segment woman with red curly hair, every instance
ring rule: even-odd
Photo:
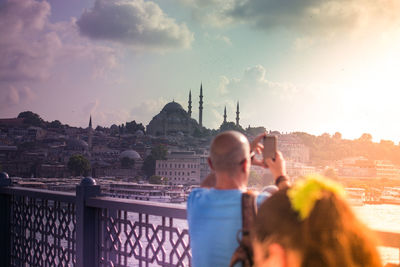
[[[343,189],[334,182],[319,177],[313,177],[304,180],[290,188],[281,190],[273,195],[260,206],[252,231],[255,267],[267,267],[271,266],[278,267],[319,267],[323,266],[334,267],[339,266],[364,267],[381,266],[380,258],[376,248],[376,243],[371,231],[358,220],[344,198]]]

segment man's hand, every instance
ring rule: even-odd
[[[286,171],[286,164],[281,152],[277,151],[275,160],[273,160],[269,158],[265,159],[265,162],[274,177],[275,184],[277,185],[279,189],[282,189],[290,187],[291,185],[290,181],[287,176]]]
[[[250,148],[253,154],[252,161],[251,160],[252,165],[260,166],[265,168],[269,168],[274,178],[275,182],[278,177],[283,176],[287,177],[286,168],[286,163],[280,151],[276,151],[275,161],[270,158],[260,160],[255,157],[257,155],[262,154],[264,147],[260,142],[268,133],[262,133],[255,138],[250,144]],[[279,188],[282,188],[290,186],[290,182],[287,178],[284,182],[280,183]]]
[[[262,154],[262,152],[264,148],[263,144],[259,142],[268,134],[265,132],[255,137],[255,139],[251,142],[250,146],[250,150],[255,154],[253,154],[251,164],[253,165],[260,166],[265,168],[266,167],[264,161],[256,158],[256,155]]]
[[[286,164],[281,152],[277,150],[275,160],[273,160],[270,158],[265,159],[265,163],[266,165],[270,170],[275,179],[276,179],[280,176],[287,176],[286,171]]]

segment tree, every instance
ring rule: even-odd
[[[152,157],[154,156],[150,155],[145,158],[145,159],[142,166],[142,169],[148,177],[154,175],[155,173],[155,168],[156,160]]]
[[[115,124],[114,124],[110,126],[111,135],[115,135],[119,133],[119,126],[118,126]]]
[[[95,128],[95,131],[104,131],[105,129],[105,128],[99,125]]]
[[[152,184],[166,184],[168,183],[168,179],[165,177],[158,176],[154,175],[152,175],[149,179],[149,183]]]
[[[195,128],[193,132],[193,137],[199,138],[203,137],[202,131],[198,128]]]
[[[155,160],[165,160],[166,158],[167,153],[167,149],[165,145],[158,145],[154,147],[153,146],[151,153]]]
[[[128,157],[124,157],[120,160],[122,168],[126,169],[130,169],[134,168],[135,162],[135,160]]]
[[[335,132],[334,136],[333,134],[333,139],[337,140],[341,140],[342,138],[342,134],[339,132]]]
[[[58,120],[55,120],[51,122],[47,125],[51,128],[59,129],[64,127],[63,126],[62,123]]]
[[[365,142],[372,142],[372,135],[368,133],[363,133],[361,137],[359,139],[360,141]]]
[[[122,125],[118,126],[119,128],[119,133],[120,135],[125,134],[125,128],[124,124],[120,124]]]
[[[256,136],[262,133],[266,132],[266,128],[264,127],[250,127],[250,124],[248,128],[246,128],[246,133],[253,136]]]
[[[144,171],[147,176],[151,176],[155,174],[156,159],[157,160],[165,160],[166,158],[167,152],[167,148],[163,145],[158,145],[154,147],[153,147],[150,155],[146,157],[144,161],[142,166],[142,170]]]
[[[126,132],[128,133],[135,134],[136,132],[136,131],[140,130],[144,132],[145,132],[145,128],[142,124],[142,123],[137,124],[135,120],[134,120],[130,122],[126,122]]]
[[[70,157],[67,165],[69,170],[73,173],[74,176],[88,175],[90,170],[90,162],[84,156],[80,155],[74,155]]]
[[[24,119],[24,123],[33,126],[42,126],[43,122],[44,122],[42,118],[37,114],[32,112],[33,111],[26,111],[19,113],[18,118],[22,118]]]
[[[240,125],[238,126],[233,122],[225,122],[227,123],[222,123],[219,130],[220,130],[220,132],[228,131],[232,130],[242,132],[240,133],[244,133],[244,131],[242,127]]]

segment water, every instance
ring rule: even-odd
[[[360,219],[373,230],[379,230],[387,232],[393,232],[400,233],[400,205],[395,205],[384,204],[380,205],[368,205],[352,207]],[[383,264],[389,263],[399,263],[399,248],[389,248],[386,247],[382,248],[378,248],[381,255]]]
[[[367,205],[352,207],[360,219],[365,223],[371,228],[375,230],[379,230],[389,232],[393,232],[400,233],[400,205],[395,205],[384,204],[380,205]]]

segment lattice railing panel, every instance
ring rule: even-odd
[[[11,262],[12,266],[75,266],[76,262],[76,248],[75,244],[76,236],[75,228],[76,224],[75,211],[75,204],[43,199],[34,198],[25,196],[17,196],[13,195],[11,202]]]
[[[141,214],[119,210],[114,211],[102,208],[100,216],[100,223],[99,227],[100,231],[100,266],[107,266],[184,266],[191,266],[191,256],[189,244],[189,238],[186,221],[167,217],[154,216],[146,214]]]

